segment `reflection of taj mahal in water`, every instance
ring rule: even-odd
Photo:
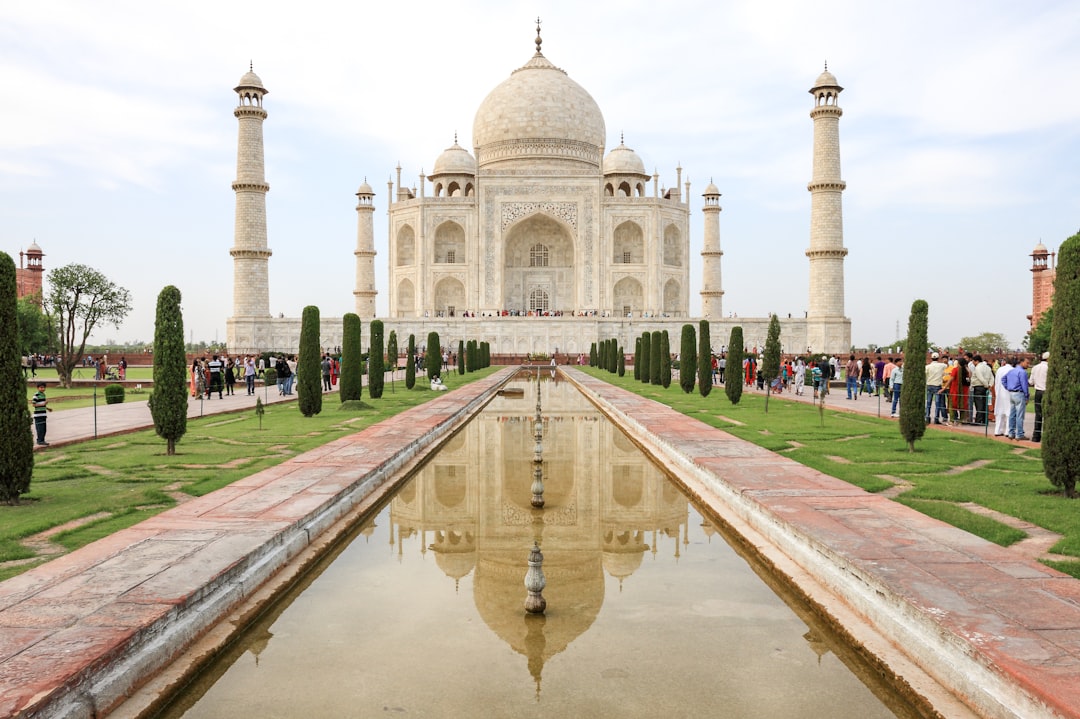
[[[564,649],[594,622],[605,599],[605,573],[621,583],[633,575],[647,554],[662,551],[678,553],[688,519],[688,501],[622,432],[586,402],[577,390],[564,382],[544,381],[543,408],[545,509],[535,511],[530,504],[533,448],[531,431],[520,431],[522,424],[532,428],[531,385],[523,400],[498,398],[449,442],[391,502],[390,515],[398,551],[405,551],[411,537],[421,551],[433,551],[438,568],[456,582],[472,574],[474,600],[479,614],[494,633],[527,658],[536,679],[544,661]],[[535,538],[545,547],[544,572],[549,580],[544,595],[557,612],[523,622],[525,557]]]
[[[667,329],[673,337],[690,318],[690,265],[700,269],[702,316],[710,321],[717,349],[737,323],[749,342],[764,337],[769,318],[725,319],[722,304],[719,188],[711,182],[704,189],[704,224],[700,258],[690,256],[691,185],[680,167],[663,182],[623,140],[609,151],[606,121],[593,96],[542,54],[538,25],[535,54],[485,97],[474,117],[471,152],[454,141],[412,189],[402,183],[400,166],[387,188],[389,305],[386,330],[423,341],[432,330],[446,343],[470,338],[488,342],[495,354],[560,351],[587,352],[593,341],[615,337],[630,351],[641,332]],[[850,322],[844,315],[844,257],[839,146],[839,84],[826,69],[813,85],[813,167],[810,185],[809,300],[805,317],[781,318],[783,344],[792,351],[846,352],[850,346]],[[266,90],[256,73],[248,71],[237,85],[239,133],[236,192],[233,313],[226,324],[229,349],[294,351],[299,341],[299,318],[270,318],[267,238],[262,128]],[[364,321],[375,316],[374,189],[365,181],[357,192],[355,311]],[[341,318],[322,319],[322,345],[341,345]]]

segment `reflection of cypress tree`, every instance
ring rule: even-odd
[[[654,331],[651,333],[650,346],[651,350],[650,369],[650,382],[654,385],[661,385],[662,379],[661,359],[662,347],[662,336],[660,331]]]
[[[412,389],[415,385],[415,337],[411,333],[408,338],[407,353],[407,362],[405,383],[407,389]]]
[[[167,442],[167,455],[174,455],[176,444],[186,432],[186,425],[188,405],[187,376],[187,367],[181,306],[181,292],[171,285],[164,288],[158,296],[154,341],[153,371],[154,387],[148,404],[153,418],[156,433]]]
[[[710,325],[707,320],[701,320],[699,324],[699,341],[697,357],[698,361],[698,385],[701,396],[706,397],[710,394],[712,387],[711,362],[711,348]]]
[[[642,358],[640,376],[642,383],[649,383],[651,380],[651,333],[644,332],[641,339],[641,354]]]
[[[343,338],[340,377],[340,398],[342,402],[360,400],[362,395],[362,380],[363,370],[361,342],[362,325],[360,317],[354,313],[346,313],[343,318]],[[408,387],[408,374],[406,381]]]
[[[373,320],[370,324],[369,367],[369,394],[374,400],[382,397],[384,386],[384,374],[385,370],[384,359],[384,328],[381,320]]]
[[[306,306],[302,311],[299,353],[297,368],[297,377],[298,405],[301,412],[305,417],[310,417],[321,412],[322,404],[320,328],[320,312],[317,306]]]
[[[9,504],[18,504],[20,495],[29,491],[34,461],[33,456],[34,437],[30,428],[31,419],[26,398],[26,383],[21,370],[21,356],[19,351],[17,310],[18,306],[16,271],[13,259],[7,254],[0,251],[0,407],[4,408],[0,415],[0,500]]]
[[[914,452],[914,443],[924,435],[926,426],[924,420],[926,389],[926,366],[925,361],[928,342],[928,303],[924,300],[915,300],[912,305],[909,320],[907,339],[904,344],[904,354],[905,358],[901,388],[899,425],[900,433],[907,442],[909,452]]]
[[[1080,232],[1064,241],[1059,250],[1054,287],[1054,310],[1050,342],[1047,387],[1043,397],[1043,462],[1046,475],[1053,485],[1062,489],[1067,497],[1076,497],[1075,486],[1080,470],[1080,367],[1076,359],[1080,353]]]
[[[725,378],[725,393],[732,404],[737,405],[741,398],[743,387],[743,368],[744,348],[743,331],[741,326],[734,326],[731,331],[728,348]]]
[[[697,370],[696,335],[695,330],[692,324],[685,324],[682,328],[679,360],[680,380],[680,386],[685,393],[691,393],[694,387]]]

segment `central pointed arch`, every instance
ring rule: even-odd
[[[565,224],[543,213],[536,213],[519,221],[508,229],[504,237],[504,249],[503,308],[511,310],[572,311],[576,306],[577,291],[573,266],[575,250],[573,233]]]

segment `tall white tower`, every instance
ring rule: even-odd
[[[239,122],[239,132],[237,162],[237,179],[232,185],[236,198],[234,244],[229,253],[234,258],[234,293],[233,318],[269,318],[269,295],[268,260],[272,253],[268,248],[265,196],[270,189],[265,179],[263,133],[263,122],[268,115],[262,106],[263,96],[268,92],[257,75],[250,69],[243,76],[235,90],[239,97],[239,103],[233,113]]]
[[[807,345],[812,352],[847,352],[850,347],[850,321],[844,317],[844,258],[849,252],[843,245],[842,193],[846,186],[840,173],[839,119],[843,113],[837,102],[842,88],[826,67],[810,91],[816,102],[810,114],[814,124],[813,173],[808,188],[812,198],[811,213],[810,246],[806,253],[809,260],[809,300],[807,318]]]
[[[375,193],[365,179],[357,191],[358,202],[356,209],[358,215],[357,246],[354,252],[356,259],[356,285],[354,291],[356,314],[362,318],[371,318],[375,316],[375,299],[376,295],[374,259],[376,254],[374,246],[373,224],[374,200]]]
[[[707,319],[719,319],[723,317],[722,306],[722,297],[724,293],[722,289],[721,260],[723,254],[720,243],[719,215],[722,209],[719,204],[720,193],[711,180],[703,193],[704,203],[703,212],[704,216],[703,247],[701,254],[703,259],[703,272],[701,296],[703,316]]]

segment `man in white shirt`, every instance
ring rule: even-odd
[[[994,383],[994,375],[990,367],[979,354],[972,358],[971,384],[974,412],[974,423],[981,426],[985,426],[987,422],[987,402],[990,390]]]
[[[1043,395],[1046,388],[1049,352],[1043,352],[1042,361],[1031,370],[1029,381],[1030,386],[1035,388],[1034,399],[1034,408],[1035,414],[1033,434],[1031,438],[1033,442],[1040,442],[1042,429],[1042,407]]]
[[[945,370],[948,366],[939,360],[938,352],[932,352],[931,357],[931,362],[927,365],[925,377],[926,387],[926,396],[925,419],[926,423],[941,424],[941,417],[947,417],[944,405],[944,396],[941,391]]]
[[[993,407],[995,418],[995,425],[994,436],[1005,436],[1008,426],[1008,420],[1010,409],[1010,399],[1009,394],[1004,387],[1004,378],[1013,368],[1008,359],[1003,359],[1001,364],[995,375],[994,394],[994,402]]]

